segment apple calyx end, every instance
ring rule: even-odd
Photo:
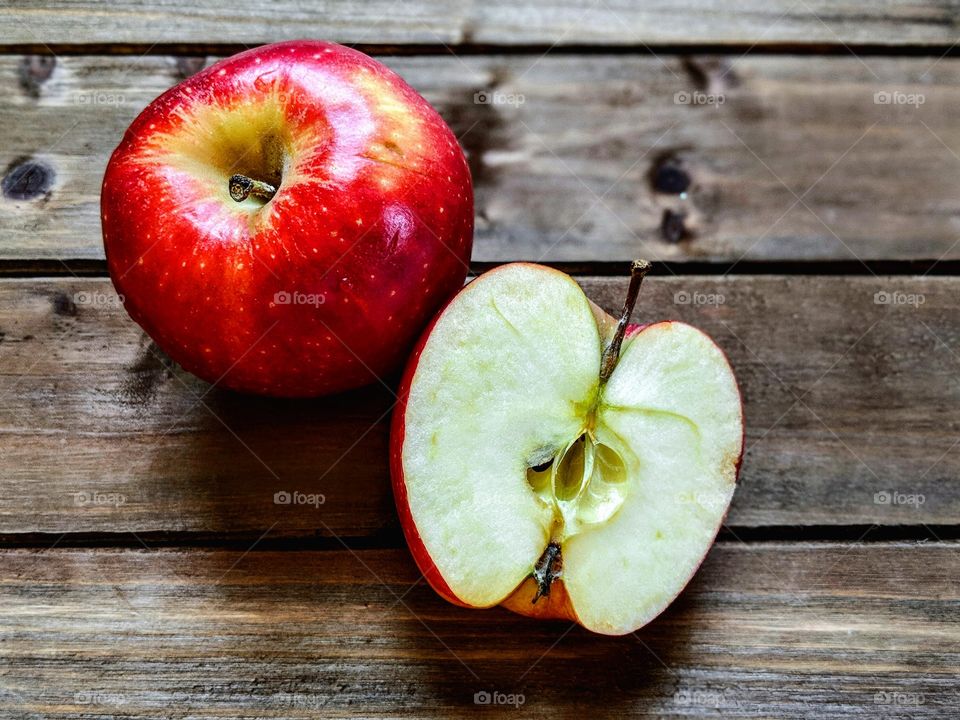
[[[637,299],[642,281],[652,268],[652,263],[643,259],[637,259],[632,261],[630,270],[631,278],[624,304],[613,338],[602,353],[600,377],[601,382],[607,382],[619,358],[621,348],[628,324]]]
[[[549,597],[552,583],[562,576],[562,558],[560,545],[556,542],[550,542],[537,562],[532,575],[537,585],[537,591],[531,603],[535,605],[541,597]]]
[[[242,174],[235,174],[230,177],[228,183],[229,193],[232,199],[237,202],[242,202],[252,195],[262,199],[266,202],[273,198],[277,192],[277,188],[270,184],[265,182],[252,179]]]

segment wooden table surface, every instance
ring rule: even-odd
[[[231,2],[23,0],[0,8],[0,718],[591,717],[960,717],[960,54],[960,2],[953,0],[830,1],[578,0]],[[636,319],[680,318],[706,329],[729,354],[745,395],[747,449],[739,491],[720,537],[694,581],[666,613],[638,633],[619,638],[597,637],[567,623],[536,623],[501,610],[469,611],[442,602],[419,577],[402,540],[388,485],[386,448],[395,381],[320,401],[280,401],[242,397],[202,383],[171,364],[126,315],[107,280],[98,220],[98,191],[107,157],[132,119],[155,95],[218,58],[254,44],[306,36],[342,41],[382,57],[440,110],[466,148],[477,189],[474,271],[523,258],[573,271],[593,300],[613,311],[624,294],[626,261],[639,255],[659,262],[642,295]],[[323,505],[291,507],[272,502],[281,490],[323,494]]]

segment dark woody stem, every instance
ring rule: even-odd
[[[645,260],[634,260],[631,265],[631,278],[627,294],[614,336],[602,354],[600,377],[601,382],[608,380],[619,358],[621,348],[629,320],[635,305],[643,279],[652,268],[651,263]]]
[[[533,578],[537,584],[537,591],[532,601],[534,605],[542,597],[549,597],[552,583],[562,575],[562,561],[560,544],[554,542],[550,542],[535,566],[533,574]]]
[[[229,192],[232,199],[237,202],[242,202],[252,195],[267,201],[273,198],[277,191],[276,188],[268,183],[252,179],[242,174],[234,174],[229,181]]]

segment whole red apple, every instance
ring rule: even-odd
[[[223,60],[175,86],[151,103],[132,124],[108,164],[102,190],[102,226],[109,273],[130,314],[171,358],[203,379],[238,390],[281,396],[313,396],[360,386],[396,368],[429,318],[464,282],[472,245],[473,204],[470,174],[457,140],[437,112],[396,74],[360,52],[326,42],[296,41],[260,47]]]

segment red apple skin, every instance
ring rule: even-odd
[[[415,374],[423,348],[441,315],[441,310],[424,332],[411,355],[402,377],[391,423],[390,444],[390,466],[392,485],[401,525],[410,550],[418,567],[436,593],[451,603],[464,607],[475,608],[458,598],[447,584],[424,546],[410,511],[405,487],[402,460],[405,425],[404,416],[411,383]],[[532,578],[528,577],[508,596],[499,604],[512,612],[540,620],[562,619],[581,624],[561,578],[552,583],[550,596],[540,599],[535,605],[532,601],[538,588]],[[674,321],[628,324],[625,336],[626,341],[649,328]],[[706,557],[706,553],[664,608],[670,605],[689,583]],[[735,462],[735,483],[739,479],[745,445],[742,439],[740,453]],[[713,531],[714,539],[724,523],[729,507]],[[742,393],[737,385],[742,417]],[[718,347],[729,367],[727,355]],[[607,323],[614,324],[615,320],[608,316]],[[488,272],[495,272],[505,265]]]
[[[279,396],[315,396],[363,385],[396,369],[426,322],[463,284],[470,258],[473,228],[473,197],[469,170],[455,137],[434,109],[396,74],[366,55],[332,43],[294,41],[257,48],[218,62],[164,93],[133,122],[109,162],[102,189],[101,218],[109,273],[131,316],[171,358],[199,377],[237,390]],[[252,200],[236,203],[229,197],[227,179],[235,172],[262,180],[283,167],[277,196],[261,207]],[[270,157],[274,147],[284,147],[285,165]]]

